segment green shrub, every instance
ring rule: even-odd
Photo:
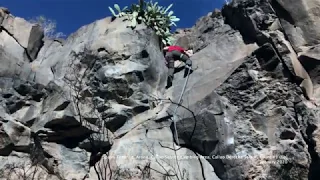
[[[124,17],[131,22],[130,27],[135,28],[137,24],[143,22],[150,28],[152,28],[161,39],[163,44],[172,44],[173,40],[172,35],[170,31],[171,26],[176,26],[175,22],[179,21],[180,19],[173,15],[174,11],[169,11],[172,6],[172,3],[167,7],[159,6],[157,2],[153,3],[152,0],[150,2],[146,2],[141,0],[139,4],[132,4],[130,9],[126,6],[121,10],[118,4],[115,4],[114,7],[117,11],[117,14],[110,6],[109,8],[114,17]]]

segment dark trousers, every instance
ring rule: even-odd
[[[169,78],[173,79],[174,73],[174,64],[175,60],[180,60],[184,62],[189,65],[191,65],[191,61],[187,55],[182,53],[178,51],[170,51],[172,52],[167,52],[165,58],[167,62],[167,66],[169,70],[168,69],[168,74]]]

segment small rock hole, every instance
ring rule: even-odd
[[[145,50],[141,51],[141,57],[144,58],[148,58],[149,57],[149,53]]]

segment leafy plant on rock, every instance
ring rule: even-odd
[[[180,19],[173,15],[174,11],[170,10],[173,4],[171,4],[167,7],[162,6],[158,5],[158,2],[153,3],[152,0],[147,2],[140,0],[138,4],[132,4],[129,10],[127,6],[121,9],[118,4],[114,4],[114,8],[116,9],[117,13],[110,6],[109,8],[114,17],[124,17],[131,22],[130,27],[135,28],[139,24],[143,22],[149,27],[152,28],[161,39],[163,44],[172,44],[173,39],[172,35],[170,31],[171,26],[176,26],[175,22],[179,21]]]

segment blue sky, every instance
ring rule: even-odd
[[[111,15],[108,6],[112,7],[116,2],[121,8],[127,5],[138,2],[138,0],[1,0],[0,6],[8,7],[13,15],[27,19],[37,16],[42,15],[57,22],[57,31],[62,32],[67,35],[68,35],[74,32],[82,26]],[[196,20],[217,8],[221,8],[224,3],[224,0],[158,0],[159,4],[163,6],[167,6],[172,3],[173,3],[172,11],[173,9],[175,13],[174,14],[181,19],[177,24],[178,28],[185,28],[190,27],[195,24]],[[156,0],[152,1],[156,3]]]

